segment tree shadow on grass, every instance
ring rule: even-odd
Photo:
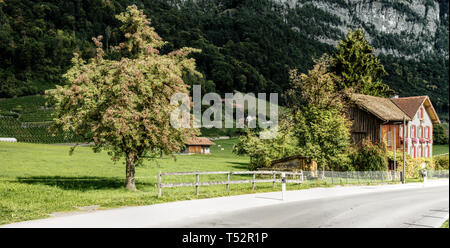
[[[102,177],[81,176],[75,177],[53,176],[32,176],[30,177],[18,177],[17,181],[21,183],[31,184],[38,185],[43,185],[54,186],[66,190],[71,190],[84,191],[88,190],[111,189],[116,189],[125,188],[125,180],[120,178]],[[139,186],[153,186],[153,183],[145,182],[136,182],[136,185],[139,189]]]
[[[232,167],[238,169],[248,169],[249,163],[235,162],[229,162],[227,163],[234,164]]]

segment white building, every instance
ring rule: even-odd
[[[406,140],[407,153],[411,155],[412,158],[421,157],[427,158],[432,156],[433,152],[433,124],[440,124],[440,121],[436,112],[428,96],[417,96],[413,97],[404,97],[400,98],[396,97],[391,99],[411,120],[407,122],[405,133],[405,139],[403,139],[403,125],[399,125],[399,137],[402,145],[403,140]]]

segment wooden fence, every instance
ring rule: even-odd
[[[230,189],[230,185],[233,184],[252,183],[252,190],[254,190],[256,182],[272,182],[274,187],[276,182],[281,182],[281,178],[277,179],[276,175],[281,175],[282,171],[237,171],[233,172],[229,171],[222,171],[200,172],[168,172],[162,173],[160,170],[158,173],[158,197],[161,197],[162,193],[162,188],[177,187],[196,187],[196,195],[199,195],[199,186],[220,185],[226,185],[227,193]],[[169,176],[184,175],[196,175],[196,182],[178,183],[162,183],[162,176]],[[227,181],[220,181],[200,182],[200,175],[219,175],[217,174],[227,175]],[[303,171],[299,172],[285,172],[284,171],[285,175],[298,176],[298,180],[286,179],[286,183],[304,183]],[[253,178],[250,180],[230,180],[231,175],[253,175]],[[256,179],[256,174],[261,175],[272,175],[272,179]]]

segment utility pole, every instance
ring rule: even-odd
[[[394,122],[393,126],[394,132],[393,131],[394,135],[394,140],[393,138],[394,146],[394,173],[396,170],[396,127],[395,129],[396,125]]]
[[[406,127],[406,120],[404,116],[403,118],[403,161],[402,178],[402,183],[405,184],[405,158],[406,160],[405,153],[405,147],[406,139],[405,135]]]

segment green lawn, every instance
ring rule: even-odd
[[[443,154],[448,154],[449,152],[449,145],[433,145],[433,156],[435,156]]]
[[[227,194],[225,185],[207,186],[200,187],[200,196],[195,196],[195,187],[171,188],[163,188],[163,197],[157,198],[157,171],[169,172],[174,171],[230,171],[247,170],[249,158],[237,156],[231,153],[232,147],[236,139],[215,141],[217,145],[211,148],[211,155],[177,155],[175,160],[169,156],[151,161],[145,161],[143,165],[136,169],[136,184],[138,191],[131,192],[124,189],[125,165],[121,162],[114,164],[105,152],[99,153],[93,153],[89,147],[78,147],[72,156],[68,156],[69,146],[63,146],[40,144],[16,143],[8,143],[0,142],[0,224],[48,217],[50,213],[79,210],[77,207],[98,205],[102,208],[136,205],[145,205],[171,201],[185,200],[217,196],[252,193],[251,184],[230,185],[231,190]],[[165,176],[162,182],[195,182],[195,176]],[[263,192],[274,191],[271,183],[256,183],[256,192]],[[221,180],[226,180],[226,175],[200,175],[200,181]],[[300,185],[289,184],[288,189],[299,189],[322,185],[315,183]],[[231,180],[237,180],[250,177],[233,175]],[[280,184],[276,190],[280,190]]]
[[[138,205],[145,205],[171,201],[175,201],[229,195],[252,193],[251,184],[235,184],[230,186],[231,190],[227,193],[225,185],[207,186],[200,187],[200,196],[195,196],[195,187],[171,188],[163,188],[163,194],[162,198],[157,198],[157,171],[169,172],[194,171],[232,171],[247,170],[249,157],[234,155],[231,151],[233,145],[238,139],[214,141],[218,145],[211,147],[211,155],[176,155],[176,162],[170,155],[159,159],[145,161],[143,165],[136,169],[136,184],[138,191],[134,192],[127,191],[124,187],[125,166],[122,161],[114,164],[105,152],[99,153],[93,153],[89,147],[78,147],[73,155],[69,156],[69,146],[21,143],[10,143],[0,142],[0,224],[48,217],[50,213],[68,211],[80,211],[77,207],[97,205],[103,208]],[[332,183],[336,184],[340,181],[344,184],[372,183],[372,181],[349,181],[344,178],[335,178],[333,183],[329,178],[325,181],[308,181],[303,184],[288,184],[288,190],[302,189],[319,186],[328,186]],[[195,182],[195,176],[163,176],[163,182]],[[265,192],[280,190],[280,185],[276,184],[276,189],[272,188],[272,183],[257,183],[255,192]],[[200,181],[226,181],[226,175],[200,175]],[[249,175],[232,175],[231,180],[252,179]]]

